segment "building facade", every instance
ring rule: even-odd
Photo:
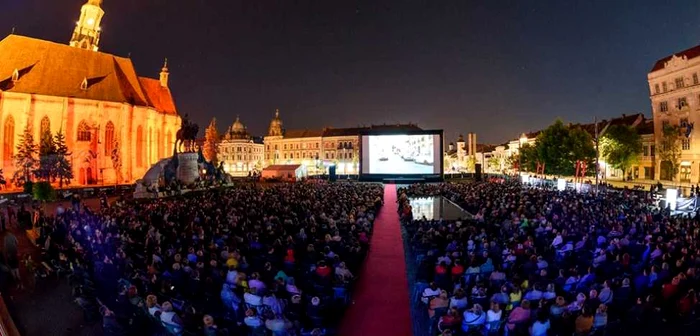
[[[700,45],[664,58],[657,61],[647,76],[653,113],[655,141],[658,149],[661,142],[664,125],[679,126],[681,130],[681,147],[680,170],[675,177],[667,162],[663,162],[659,154],[655,156],[655,173],[660,179],[696,183],[700,182],[700,141],[693,127],[695,123],[700,122],[700,116],[697,112],[700,108]]]
[[[313,130],[285,130],[278,109],[270,123],[267,136],[264,137],[264,147],[265,165],[296,164],[303,165],[308,175],[320,175],[328,172],[328,167],[335,165],[337,174],[359,175],[360,147],[360,133],[369,130],[393,130],[397,129],[420,130],[416,125],[380,125],[367,127],[347,128],[328,128]]]
[[[218,145],[218,158],[223,163],[224,171],[233,176],[247,176],[252,173],[261,171],[264,163],[264,145],[256,141],[249,133],[238,117],[237,117],[234,123],[227,129]]]
[[[0,137],[4,141],[0,153],[0,166],[8,179],[15,169],[13,159],[26,126],[34,134],[35,144],[47,129],[52,133],[63,132],[70,152],[74,178],[71,185],[130,183],[141,177],[151,165],[172,153],[180,121],[168,84],[169,74],[166,61],[157,79],[138,76],[130,59],[116,56],[98,51],[100,23],[104,13],[100,6],[101,0],[90,0],[82,7],[80,17],[69,45],[56,43],[13,34],[0,41]],[[121,161],[121,169],[114,169],[112,154],[116,147]]]

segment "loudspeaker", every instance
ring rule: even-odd
[[[477,181],[481,181],[482,179],[482,165],[480,164],[475,164],[475,180]]]
[[[329,166],[329,179],[331,182],[335,182],[337,179],[336,170],[336,166],[332,165],[334,166]]]

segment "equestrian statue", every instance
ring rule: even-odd
[[[184,148],[184,152],[195,152],[195,143],[197,135],[199,130],[199,126],[195,123],[189,120],[188,114],[184,114],[186,115],[182,118],[181,128],[177,131],[176,136],[176,141],[174,151],[176,153],[180,153],[180,149]]]

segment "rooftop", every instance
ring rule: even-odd
[[[67,45],[23,36],[12,34],[0,41],[0,91],[24,93],[52,96],[78,98],[152,107],[161,112],[171,114],[177,113],[174,101],[169,89],[160,85],[160,80],[138,76],[130,59],[101,52],[97,52],[71,47]]]

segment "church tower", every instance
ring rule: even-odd
[[[94,51],[98,51],[98,47],[101,33],[101,28],[100,24],[104,14],[104,10],[101,8],[102,0],[89,0],[82,6],[80,18],[77,23],[70,42],[70,46]]]

